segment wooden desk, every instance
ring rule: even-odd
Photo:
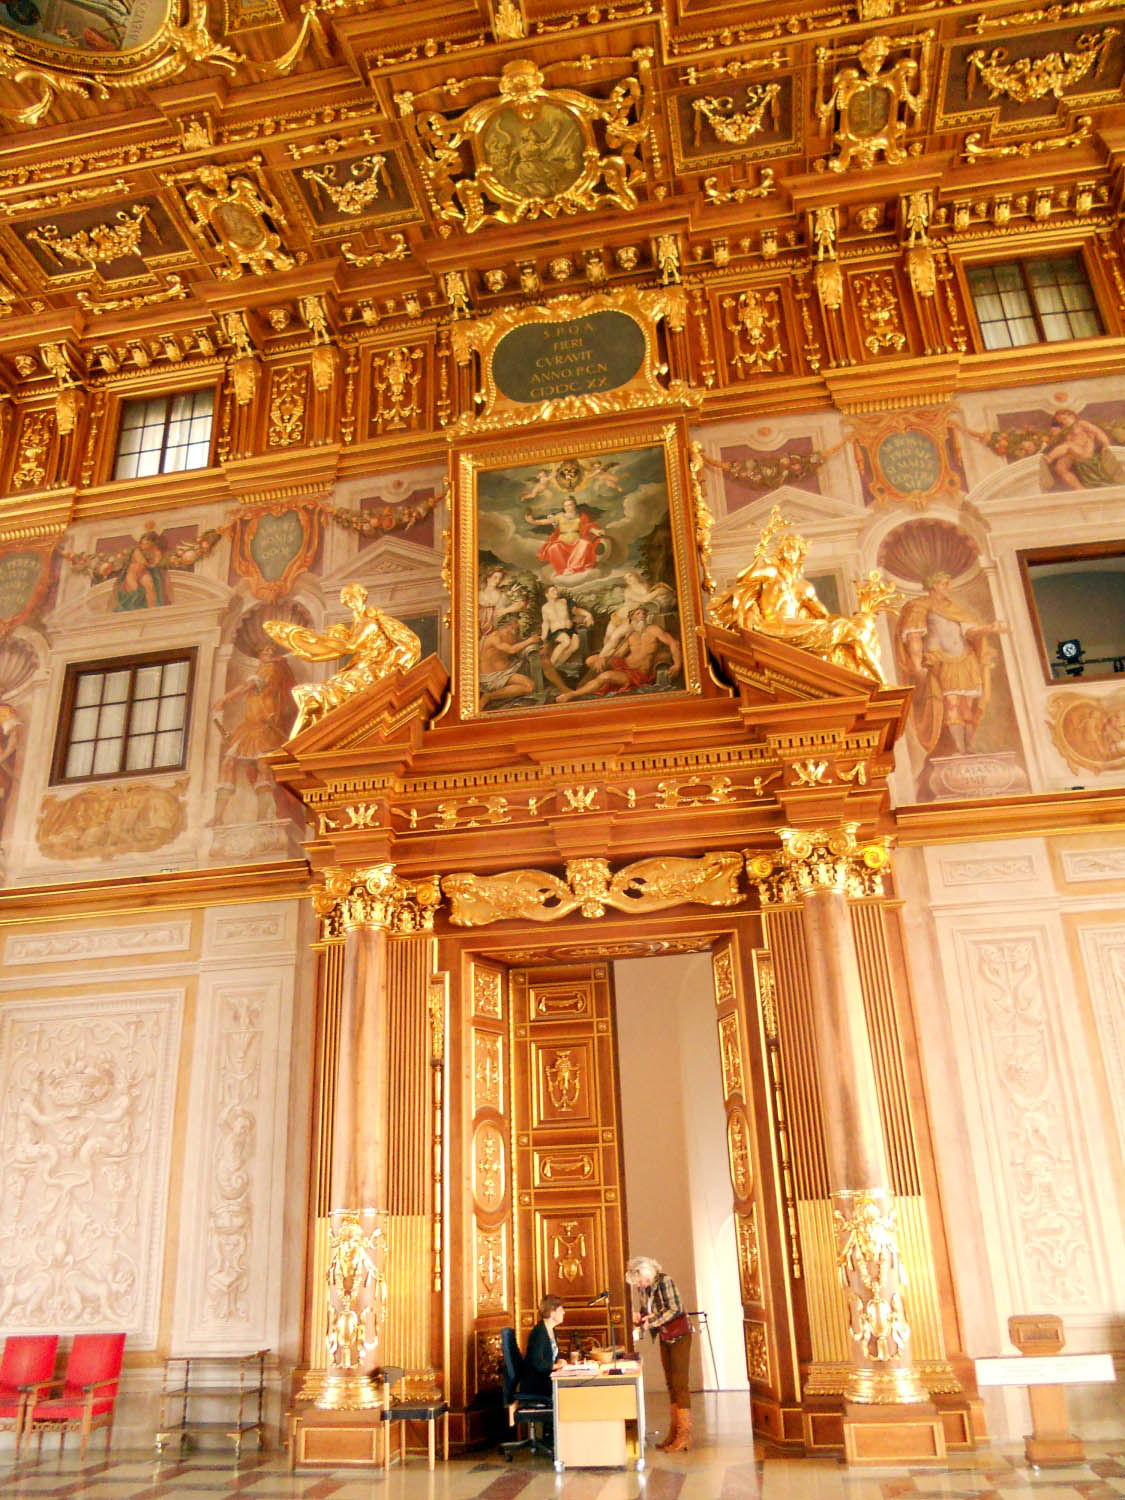
[[[636,1423],[636,1471],[644,1471],[645,1412],[642,1370],[638,1362],[637,1368],[609,1374],[599,1367],[571,1367],[552,1376],[555,1444],[555,1470],[560,1473],[567,1467],[626,1467],[626,1421]]]

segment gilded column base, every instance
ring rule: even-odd
[[[321,1410],[362,1410],[381,1409],[383,1405],[383,1386],[361,1371],[310,1369],[306,1374],[297,1401],[309,1401]]]
[[[929,1395],[913,1367],[877,1368],[860,1365],[849,1370],[843,1393],[846,1401],[864,1405],[883,1404],[915,1404],[929,1401]]]

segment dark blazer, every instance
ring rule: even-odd
[[[551,1346],[551,1335],[544,1322],[540,1321],[534,1327],[529,1337],[519,1389],[522,1394],[550,1397],[552,1393],[551,1374],[554,1362]]]

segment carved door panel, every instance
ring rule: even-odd
[[[513,1028],[517,1298],[521,1341],[534,1324],[538,1302],[548,1291],[562,1296],[567,1306],[566,1331],[607,1341],[605,1304],[587,1310],[586,1304],[607,1289],[614,1341],[623,1343],[626,1323],[621,1151],[613,997],[608,965],[594,965],[512,970],[509,978]]]
[[[763,1138],[768,1142],[770,1104],[763,1078],[762,1036],[754,1009],[746,1006],[744,973],[735,936],[715,944],[712,959],[728,1157],[736,1238],[745,1348],[756,1426],[761,1426],[759,1407],[776,1408],[784,1381],[779,1379],[790,1341],[779,1317],[771,1263],[777,1259],[777,1196],[772,1190],[778,1175],[773,1153],[761,1145]]]
[[[514,1322],[512,1270],[513,1262],[512,1223],[511,1118],[508,990],[506,969],[478,958],[472,960],[469,990],[469,1056],[470,1138],[468,1155],[472,1209],[470,1282],[472,1289],[471,1312],[474,1340],[472,1382],[477,1390],[500,1384],[500,1330]]]

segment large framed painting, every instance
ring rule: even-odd
[[[489,452],[464,452],[457,458],[457,697],[462,718],[628,699],[635,708],[654,696],[700,691],[695,622],[694,553],[688,533],[681,432],[670,424],[606,438],[523,446],[515,460],[512,443]]]

